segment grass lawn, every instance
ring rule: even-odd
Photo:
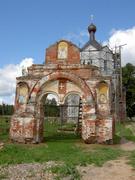
[[[128,140],[131,141],[135,142],[135,122],[126,122],[123,124],[117,123],[116,126],[116,130],[115,137],[117,140],[122,137],[123,137]]]
[[[79,179],[78,171],[77,173],[75,166],[80,165],[94,164],[100,166],[107,161],[115,159],[126,154],[123,151],[110,145],[87,145],[82,142],[81,138],[73,133],[57,132],[57,124],[51,124],[47,123],[45,127],[45,142],[40,144],[31,145],[27,144],[11,144],[8,138],[8,134],[9,122],[5,122],[5,118],[0,118],[0,141],[4,142],[4,148],[0,150],[0,165],[16,164],[21,163],[28,163],[41,162],[39,163],[50,161],[60,162],[64,163],[64,166],[57,166],[52,168],[52,171],[59,174],[71,174],[74,178],[74,180],[76,176]],[[115,140],[117,143],[119,140],[121,135],[122,135],[131,140],[135,140],[135,137],[132,132],[129,131],[128,128],[125,128],[124,125],[118,125],[116,129],[116,133]],[[130,158],[133,166],[135,163],[135,152],[132,152]],[[125,130],[121,132],[124,128]]]

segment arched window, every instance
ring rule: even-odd
[[[102,103],[100,104],[104,103],[103,104],[108,102],[108,86],[105,82],[101,82],[100,84],[99,82],[98,89],[98,103]]]
[[[65,108],[63,109],[65,118],[65,121],[72,122],[77,122],[79,113],[80,97],[78,94],[68,94],[70,95],[66,96],[64,106]]]
[[[67,43],[62,41],[62,43],[61,41],[58,45],[58,59],[62,60],[63,59],[67,59],[68,51],[68,44]]]
[[[19,90],[17,90],[18,96],[18,103],[23,105],[24,104],[28,103],[27,102],[28,92],[28,88],[27,84],[23,83],[19,84],[19,85],[17,89]]]

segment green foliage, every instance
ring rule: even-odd
[[[58,105],[57,107],[57,103],[55,99],[56,98],[48,99],[46,98],[44,106],[44,113],[46,117],[58,117],[60,113],[60,109]]]
[[[44,113],[46,117],[59,117],[59,106],[48,104],[50,105],[44,105]]]
[[[134,123],[130,123],[128,122],[123,124],[119,123],[116,123],[116,132],[115,136],[117,137],[115,137],[119,142],[117,143],[120,143],[121,138],[125,138],[126,140],[133,141],[135,142],[135,136],[133,132],[134,130],[135,132],[135,128],[132,129],[131,127],[132,127]]]
[[[14,109],[13,105],[3,104],[1,105],[0,106],[0,115],[12,115],[14,110]]]
[[[135,151],[132,151],[129,157],[129,160],[131,160],[127,163],[131,164],[135,169]]]
[[[116,144],[120,144],[121,138],[119,135],[115,134],[114,136],[113,143]]]
[[[9,129],[10,121],[10,117],[8,116],[0,116],[0,141],[7,142],[9,134]]]
[[[122,68],[122,72],[123,84],[124,88],[125,86],[126,92],[126,108],[128,117],[133,118],[131,117],[135,116],[135,66],[131,65],[133,64],[128,63],[127,65]]]

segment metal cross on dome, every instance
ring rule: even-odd
[[[94,16],[92,13],[90,16],[91,22],[93,22]]]

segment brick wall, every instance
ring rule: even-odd
[[[61,64],[65,63],[70,64],[80,64],[80,51],[78,47],[70,42],[63,40],[65,41],[61,40],[63,41],[60,41],[56,43],[55,44],[50,46],[50,47],[46,49],[45,60],[45,64],[50,64],[48,63],[54,64],[61,63],[59,64],[63,63]],[[67,54],[67,58],[65,59],[58,59],[58,46],[60,42],[66,42],[68,47]]]

